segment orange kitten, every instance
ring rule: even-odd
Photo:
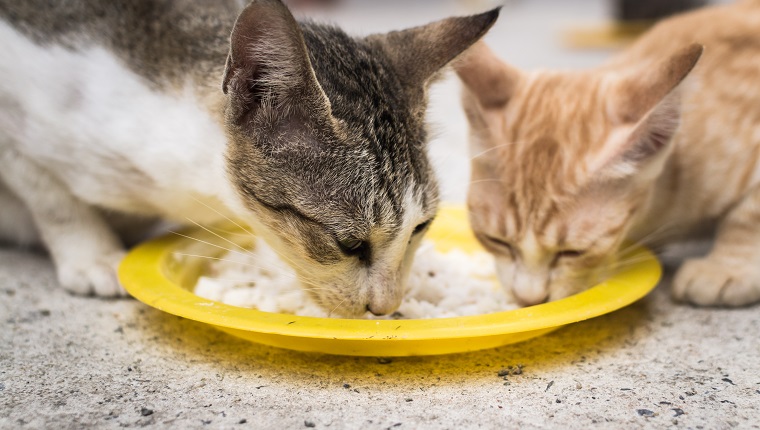
[[[740,306],[760,301],[760,67],[760,2],[749,2],[700,10],[664,21],[651,30],[626,51],[597,69],[573,72],[517,70],[499,61],[482,42],[456,69],[465,86],[463,102],[470,125],[472,176],[468,200],[472,226],[481,243],[496,256],[499,276],[523,305],[558,299],[577,292],[599,280],[611,266],[625,238],[653,245],[715,231],[714,247],[706,257],[688,260],[681,266],[673,283],[674,298],[700,305]]]

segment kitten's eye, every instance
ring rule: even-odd
[[[514,258],[517,256],[515,248],[510,243],[500,239],[494,237],[488,236],[484,236],[488,242],[492,243],[495,246],[503,248],[509,251],[510,255]]]
[[[337,241],[338,245],[345,254],[354,256],[355,255],[360,257],[365,255],[368,248],[368,243],[357,238],[352,237]]]
[[[585,252],[581,250],[565,250],[557,252],[556,256],[558,259],[561,258],[577,258],[583,256]]]
[[[416,235],[422,232],[431,224],[432,220],[433,219],[430,219],[416,226],[412,234]]]

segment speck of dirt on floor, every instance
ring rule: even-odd
[[[520,375],[523,373],[523,369],[524,365],[523,364],[519,364],[515,366],[511,366],[511,365],[501,369],[497,372],[497,376],[502,377],[504,377],[512,375]]]

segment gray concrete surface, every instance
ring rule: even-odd
[[[165,314],[132,300],[100,300],[70,296],[57,287],[52,267],[45,255],[0,248],[0,429],[158,428],[367,429],[549,428],[568,429],[676,428],[690,429],[760,428],[760,309],[703,309],[674,305],[667,296],[667,281],[645,299],[618,312],[570,326],[540,338],[513,346],[466,354],[384,360],[298,353],[248,343],[196,323]],[[566,52],[558,42],[558,33],[571,24],[603,20],[606,2],[599,0],[577,1],[510,1],[488,39],[501,55],[520,67],[583,67],[599,63],[609,52]],[[430,116],[438,132],[430,150],[442,174],[443,194],[447,200],[463,200],[467,184],[467,153],[464,141],[466,126],[458,104],[458,83],[448,78],[433,91]],[[468,13],[486,6],[487,1],[402,3],[398,2],[356,2],[329,15],[336,22],[361,34],[423,23],[453,13]],[[499,377],[500,370],[523,363],[523,374]]]
[[[712,310],[673,305],[662,287],[637,304],[605,316],[575,324],[522,344],[465,354],[384,360],[299,353],[248,343],[197,323],[171,316],[131,300],[99,300],[69,296],[56,285],[51,264],[43,255],[0,250],[0,311],[3,327],[0,336],[0,428],[60,429],[137,427],[180,428],[334,429],[597,428],[605,429],[646,428],[707,429],[760,428],[760,321],[758,309]],[[521,375],[497,376],[500,369],[523,364]]]

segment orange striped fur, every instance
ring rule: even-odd
[[[468,199],[473,230],[486,248],[495,255],[500,280],[525,305],[558,299],[577,292],[603,278],[615,265],[625,239],[656,245],[715,231],[715,246],[706,257],[685,261],[673,282],[673,297],[696,304],[737,306],[760,302],[760,57],[760,2],[752,0],[733,5],[708,8],[663,21],[621,54],[596,69],[581,71],[520,71],[498,60],[484,43],[478,43],[455,69],[464,83],[463,104],[470,126],[472,177]]]

